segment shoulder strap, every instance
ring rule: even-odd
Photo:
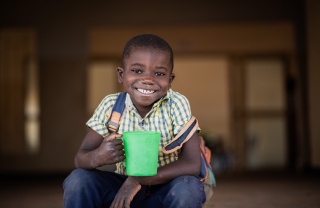
[[[199,126],[197,119],[193,116],[192,117],[188,122],[187,122],[183,128],[175,137],[172,141],[162,148],[162,152],[166,154],[171,153],[181,148],[184,143],[188,141],[191,137],[197,130]]]
[[[121,92],[118,97],[113,107],[110,118],[107,124],[107,127],[110,132],[115,132],[118,130],[120,122],[121,116],[125,108],[125,101],[127,92]]]

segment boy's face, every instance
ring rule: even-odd
[[[171,86],[171,84],[174,78],[174,74],[172,73],[170,59],[169,54],[160,50],[144,48],[134,48],[129,57],[125,60],[125,64],[124,69],[120,68],[117,69],[119,83],[123,85],[125,91],[129,94],[131,98],[133,103],[141,115],[144,116],[152,107],[154,103],[164,96],[165,96],[168,90]]]

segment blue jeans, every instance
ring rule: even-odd
[[[63,184],[64,192],[64,208],[82,208],[105,207],[110,207],[111,204],[115,196],[125,180],[126,180],[127,176],[120,175],[115,173],[97,170],[75,169],[65,180]],[[168,183],[154,186],[142,186],[141,190],[136,195],[131,203],[130,207],[140,207],[138,208],[146,207],[159,208],[163,207],[168,208],[194,208],[201,207],[205,200],[206,199],[203,184],[195,176],[180,176]]]

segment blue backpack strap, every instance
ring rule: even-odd
[[[183,144],[188,141],[191,137],[197,130],[199,126],[197,119],[193,116],[185,125],[181,131],[175,137],[172,141],[162,148],[162,152],[166,154],[168,154],[174,152],[182,147]]]
[[[115,132],[118,130],[122,114],[125,108],[126,92],[121,92],[118,97],[113,107],[110,117],[110,119],[107,124],[107,127],[110,132]]]

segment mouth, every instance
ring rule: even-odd
[[[151,94],[155,92],[154,90],[149,90],[136,88],[138,89],[136,90],[145,95],[147,95]]]

